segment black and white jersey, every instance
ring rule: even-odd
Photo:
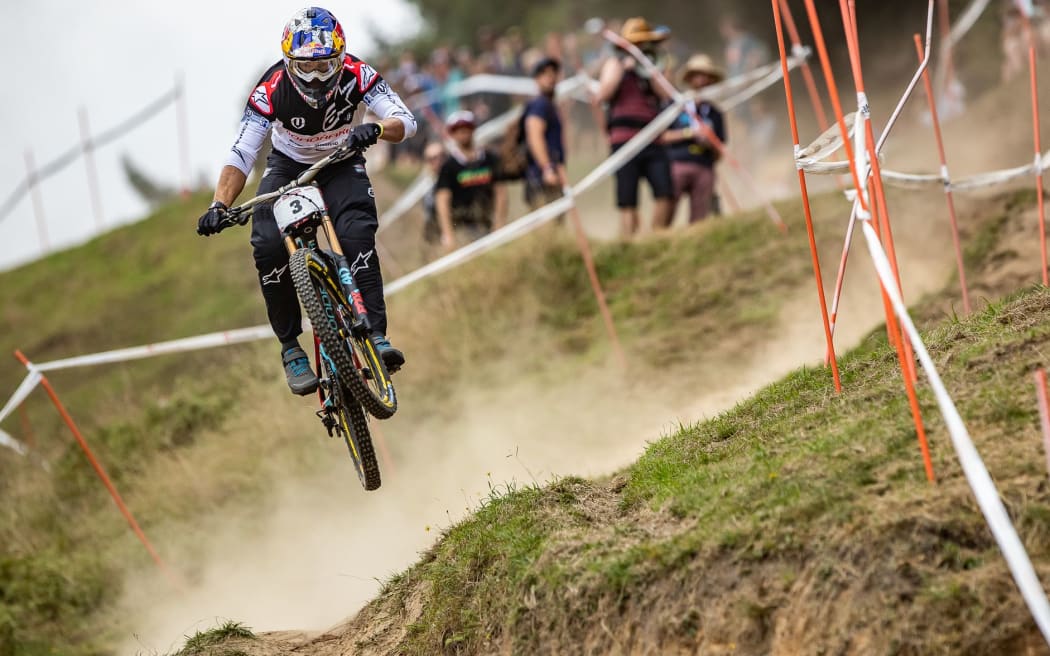
[[[283,61],[274,64],[262,77],[248,99],[237,137],[226,163],[248,175],[268,132],[272,132],[273,148],[298,162],[312,164],[322,159],[347,141],[358,105],[363,102],[367,108],[381,119],[397,118],[404,124],[406,139],[415,134],[417,128],[414,116],[398,95],[372,66],[348,54],[344,58],[338,90],[331,99],[321,107],[313,108],[301,97],[290,80]]]

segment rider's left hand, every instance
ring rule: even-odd
[[[208,209],[206,213],[199,218],[197,232],[200,236],[207,236],[219,233],[224,226],[222,225],[227,213],[228,207],[220,201],[215,201]]]
[[[377,123],[364,123],[353,128],[347,140],[347,146],[354,150],[363,150],[377,143],[383,133],[383,127]]]

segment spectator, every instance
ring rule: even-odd
[[[674,195],[672,203],[672,217],[682,195],[688,194],[690,202],[689,221],[693,223],[705,218],[712,212],[716,180],[715,166],[720,154],[702,134],[698,134],[688,113],[683,113],[664,137],[669,149],[672,166],[672,177],[674,185]],[[704,54],[696,54],[689,59],[683,71],[683,83],[695,93],[724,79],[724,73],[716,67],[710,57]],[[727,138],[723,113],[709,101],[697,101],[696,106],[697,115],[724,144]]]
[[[607,129],[611,148],[614,153],[659,115],[662,104],[670,98],[664,90],[652,84],[646,72],[628,53],[618,49],[603,65],[600,73],[597,100],[608,104],[607,115]],[[669,227],[671,215],[671,200],[673,193],[669,158],[665,145],[653,142],[618,170],[616,176],[616,196],[621,215],[621,235],[626,238],[638,233],[640,225],[638,210],[638,189],[641,178],[646,177],[652,189],[654,199],[654,210],[652,224],[655,230]],[[644,18],[637,17],[626,20],[620,34],[653,59],[658,59],[658,48],[669,35],[667,30],[654,30]]]
[[[468,111],[460,111],[449,116],[446,125],[451,142],[449,155],[439,172],[435,195],[438,222],[440,227],[442,247],[450,251],[456,246],[457,236],[463,241],[472,241],[505,224],[507,210],[506,189],[497,183],[498,158],[490,152],[476,147],[473,140],[476,123],[474,115]]]
[[[452,66],[451,55],[448,48],[441,47],[434,51],[431,58],[431,69],[437,94],[437,103],[439,108],[435,110],[437,115],[443,118],[449,116],[459,110],[459,99],[455,93],[455,87],[464,75],[462,71]]]
[[[429,244],[435,244],[440,242],[441,232],[437,216],[436,201],[436,182],[446,159],[446,152],[444,146],[439,142],[430,142],[423,151],[423,160],[425,168],[434,180],[434,184],[427,192],[422,201],[424,213],[424,224],[423,233],[424,241]]]
[[[745,74],[769,62],[771,55],[769,48],[759,39],[744,29],[739,19],[733,15],[723,16],[719,30],[725,42],[725,58],[728,76],[732,78]],[[759,96],[737,107],[736,113],[745,125],[749,165],[753,166],[768,150],[775,136],[776,126],[776,119]]]
[[[565,152],[563,134],[563,122],[554,100],[556,87],[560,76],[560,62],[552,58],[542,58],[533,68],[533,77],[539,88],[539,94],[526,104],[523,116],[523,131],[528,163],[525,176],[525,198],[528,205],[534,209],[560,198],[562,194],[562,185],[565,178]]]

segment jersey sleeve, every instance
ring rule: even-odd
[[[417,133],[417,123],[415,117],[400,97],[380,75],[369,65],[361,61],[353,62],[351,69],[357,76],[360,91],[364,94],[363,101],[370,111],[382,120],[396,118],[404,125],[405,131],[404,139],[410,138]]]
[[[284,73],[283,66],[279,63],[271,67],[259,80],[248,98],[235,141],[226,160],[226,165],[233,166],[246,175],[250,175],[256,159],[270,131],[272,122],[276,115],[276,91]]]
[[[274,120],[276,113],[276,102],[277,88],[284,74],[283,66],[275,65],[264,75],[250,95],[248,100],[246,109],[253,111],[268,120]]]
[[[250,175],[256,159],[270,131],[271,123],[269,119],[253,110],[249,100],[249,106],[245,110],[240,125],[237,137],[226,160],[227,165],[235,167],[247,176]]]

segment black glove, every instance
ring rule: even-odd
[[[347,145],[350,149],[362,151],[371,146],[376,144],[383,133],[383,127],[377,123],[364,123],[353,128],[347,140]]]
[[[208,236],[219,233],[225,226],[222,225],[224,219],[226,218],[228,207],[220,201],[215,201],[209,207],[207,212],[199,218],[197,231],[198,235],[204,236]]]

